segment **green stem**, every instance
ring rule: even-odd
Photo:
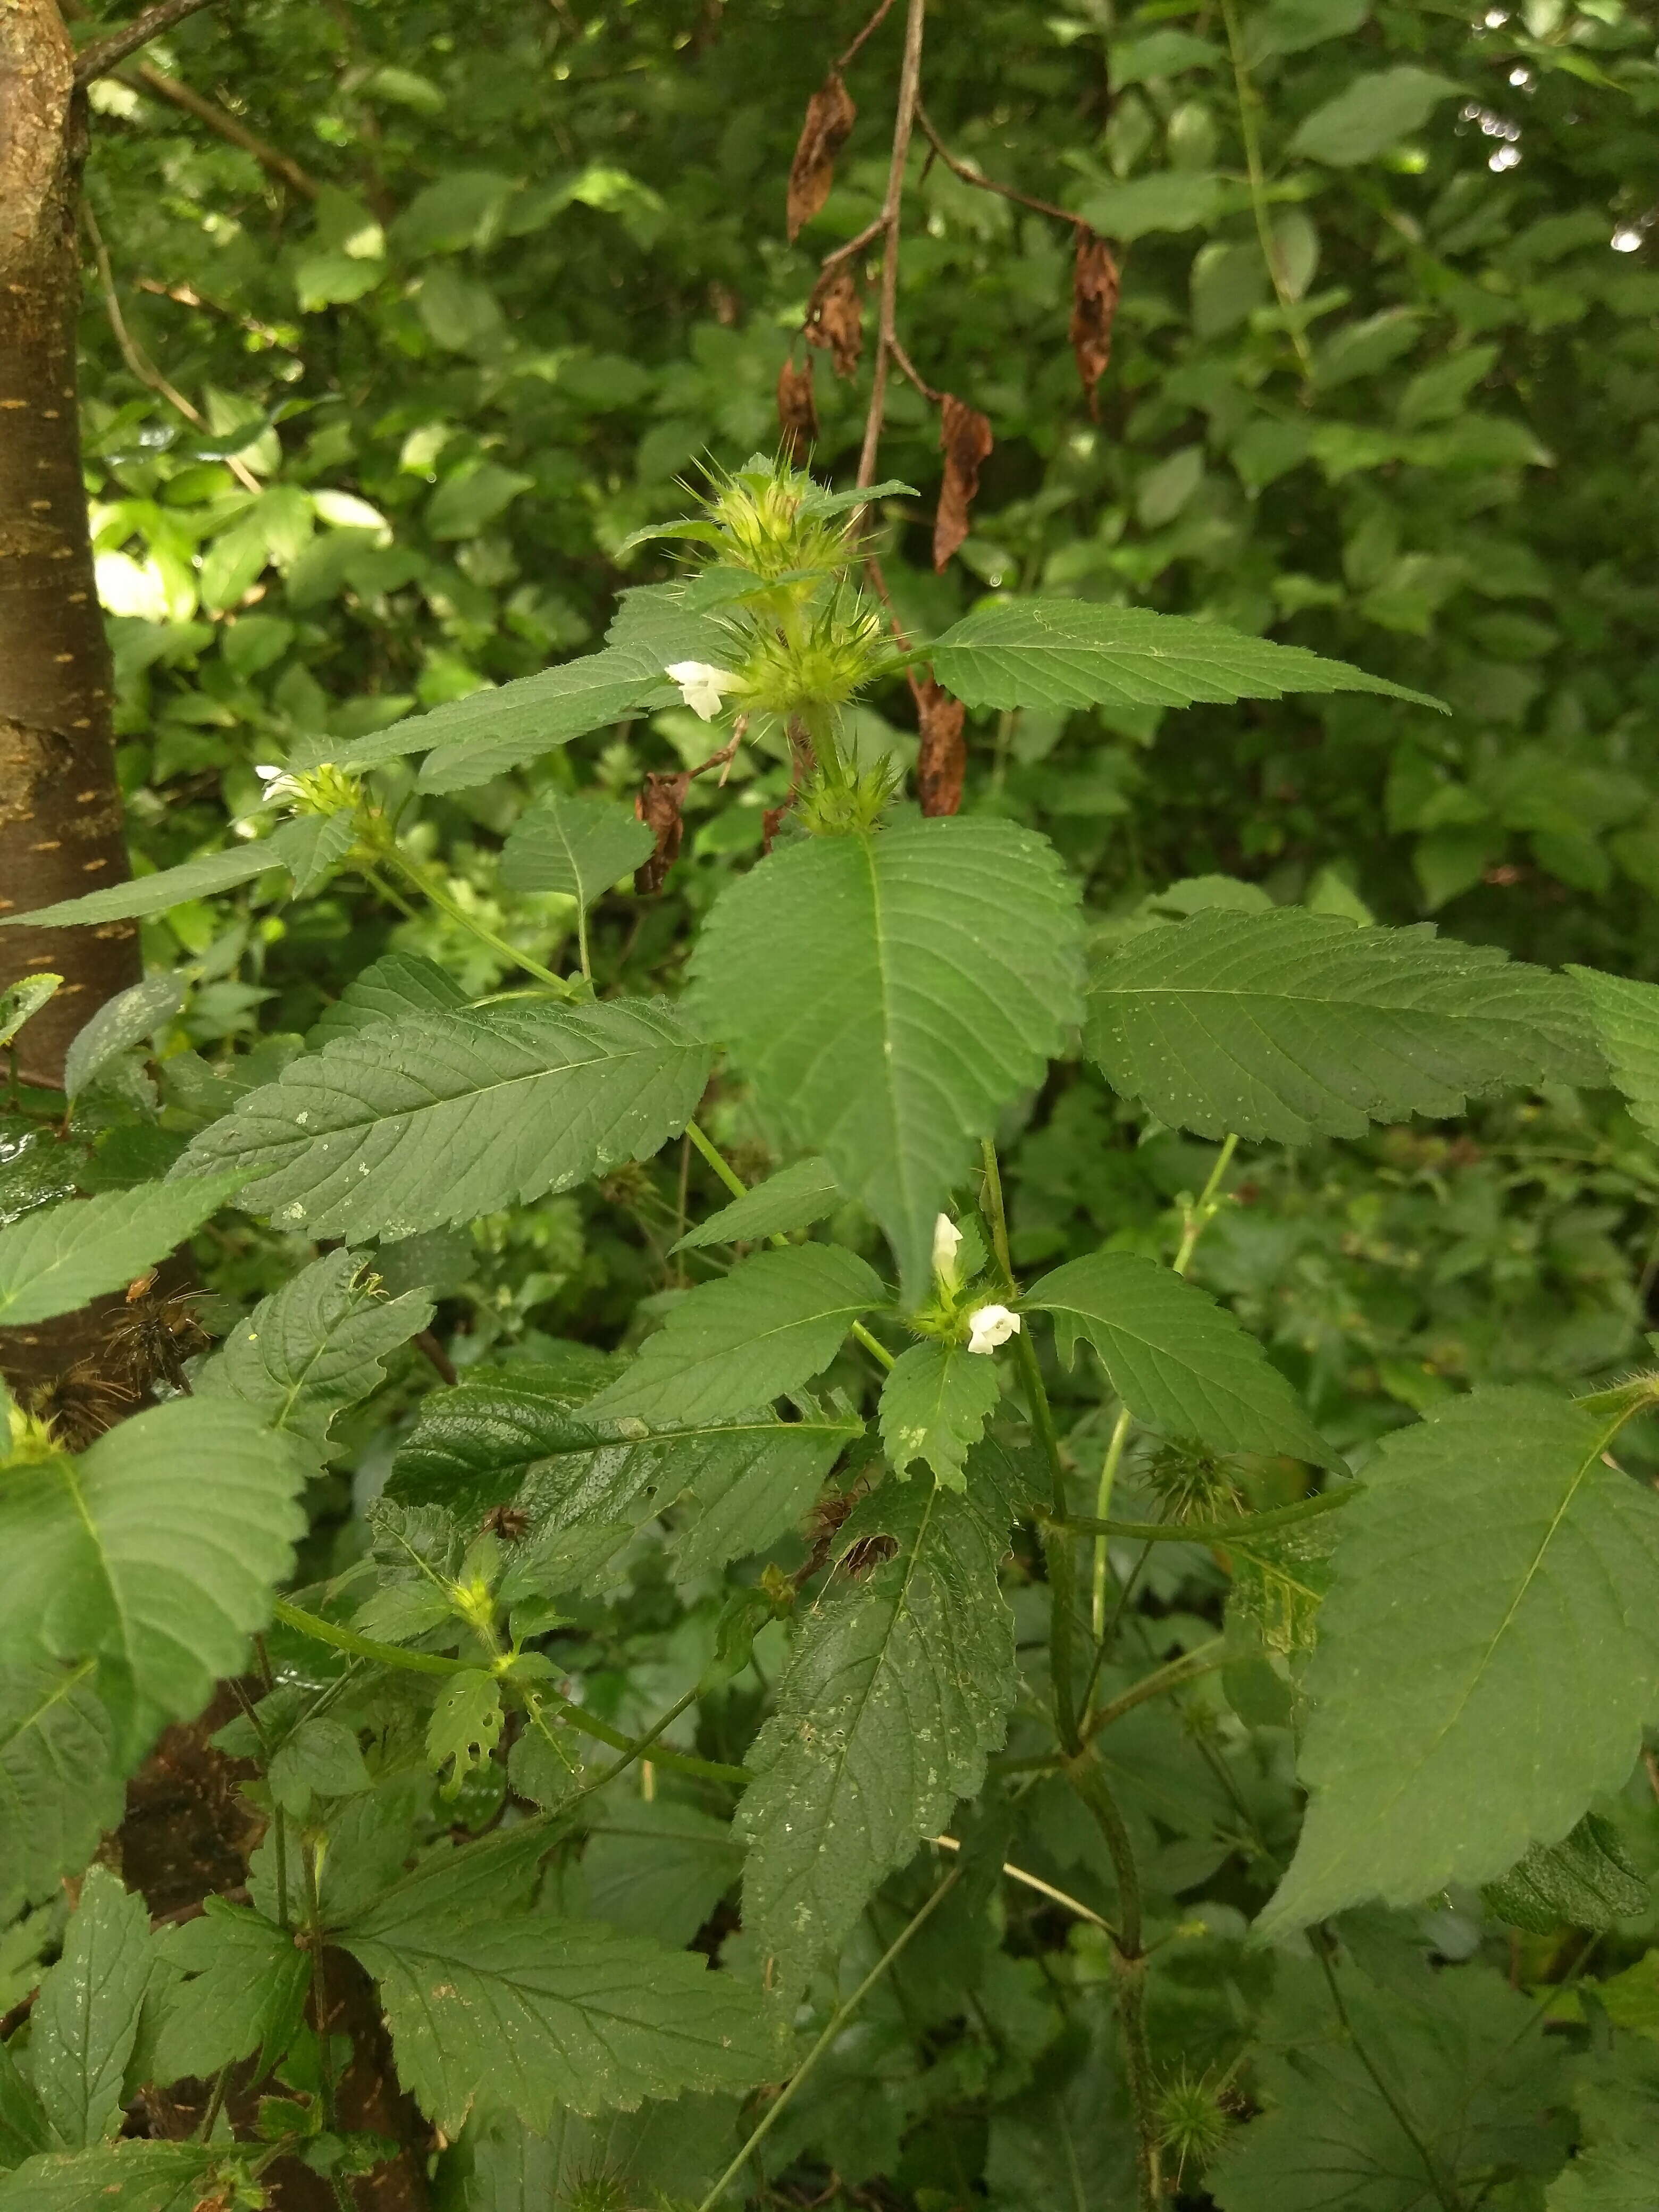
[[[1225,1638],[1216,1638],[1154,1670],[1114,1699],[1096,1709],[1089,1717],[1084,1732],[1090,1740],[1130,1711],[1156,1697],[1172,1692],[1222,1667]]]
[[[334,2126],[337,2087],[331,2041],[328,2028],[323,1926],[314,1856],[302,1845],[301,1856],[304,1874],[305,1917],[310,1956],[313,2023],[318,2038],[322,2107],[325,2126],[331,2129]]]
[[[887,1370],[890,1371],[896,1363],[894,1355],[889,1352],[861,1322],[855,1321],[852,1325],[851,1333],[856,1341]]]
[[[1239,34],[1233,0],[1221,0],[1221,10],[1227,34],[1256,230],[1268,273],[1296,350],[1304,386],[1312,375],[1312,358],[1306,335],[1294,318],[1295,301],[1288,288],[1278,246],[1273,236],[1267,207],[1265,179],[1257,123],[1258,94],[1250,78]]]
[[[957,1866],[939,1885],[886,1949],[854,1991],[835,2009],[811,2050],[757,2123],[733,2159],[697,2207],[696,2212],[712,2212],[730,2185],[787,2109],[820,2058],[839,2037],[848,2020],[960,1879],[962,1869]]]
[[[1107,1531],[1113,1489],[1133,1418],[1126,1404],[1121,1407],[1104,1456],[1097,1489],[1096,1517],[1103,1526],[1096,1537],[1092,1565],[1091,1630],[1097,1643],[1103,1638],[1106,1613],[1106,1596],[1109,1566],[1109,1536]]]
[[[1175,1274],[1185,1278],[1199,1239],[1220,1208],[1219,1188],[1237,1148],[1238,1137],[1230,1133],[1225,1138],[1199,1199],[1186,1210],[1182,1238],[1172,1266]]]
[[[988,1138],[981,1140],[985,1210],[992,1237],[994,1253],[1010,1295],[1017,1295],[1018,1287],[1013,1273],[1002,1187],[998,1160],[993,1139]]]
[[[422,875],[394,842],[384,848],[384,858],[423,897],[512,965],[517,966],[551,988],[562,998],[571,997],[570,983],[494,932]]]
[[[1160,2138],[1156,2105],[1156,2087],[1146,2027],[1146,1973],[1141,1890],[1132,1842],[1104,1774],[1091,1752],[1069,1762],[1066,1771],[1099,1827],[1112,1861],[1119,1896],[1118,1928],[1113,1942],[1118,2015],[1136,2130],[1138,2202],[1141,2212],[1158,2212],[1163,2201]]]
[[[1177,1541],[1202,1544],[1237,1544],[1312,1520],[1346,1506],[1363,1494],[1363,1485],[1355,1483],[1261,1513],[1205,1522],[1142,1522],[1078,1516],[1068,1518],[1061,1524],[1075,1534],[1116,1537],[1143,1541]]]

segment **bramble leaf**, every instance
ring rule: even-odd
[[[955,818],[890,821],[878,831],[812,838],[779,849],[720,894],[693,957],[693,1017],[729,1048],[767,1106],[803,1145],[823,1153],[846,1194],[861,1199],[878,1218],[898,1255],[908,1296],[925,1295],[934,1218],[1010,1097],[1038,1081],[1080,1012],[1080,938],[1077,890],[1047,841],[1006,820]]]
[[[902,1354],[883,1383],[878,1419],[884,1445],[895,1472],[902,1480],[915,1460],[922,1460],[942,1483],[957,1491],[965,1487],[964,1462],[999,1401],[1000,1390],[994,1359],[969,1353],[963,1346],[932,1342],[915,1345]]]
[[[799,1388],[830,1364],[855,1319],[885,1302],[886,1293],[876,1275],[858,1255],[841,1247],[809,1244],[751,1255],[721,1279],[698,1285],[672,1309],[663,1329],[647,1340],[634,1364],[584,1409],[590,1419],[708,1423],[734,1415]]]
[[[517,821],[502,849],[499,878],[504,887],[515,891],[568,894],[585,909],[621,878],[630,874],[654,850],[654,835],[629,809],[614,800],[550,792],[536,801]]]
[[[1338,661],[1194,618],[1073,599],[1012,599],[982,605],[948,629],[925,650],[939,683],[970,707],[1071,708],[1098,704],[1176,707],[1297,693],[1372,692],[1448,712],[1442,702]]]
[[[965,1495],[930,1485],[885,1486],[851,1515],[837,1534],[839,1556],[873,1538],[896,1547],[872,1570],[837,1580],[805,1621],[777,1692],[776,1708],[752,1746],[747,1762],[758,1774],[741,1801],[737,1824],[750,1846],[744,1878],[744,1924],[776,1962],[779,1986],[795,1990],[819,1955],[842,1943],[877,1884],[940,1827],[956,1800],[977,1791],[1016,1689],[1013,1623],[997,1578],[1013,1511],[1007,1464],[1000,1453],[984,1447],[970,1463]]]
[[[1498,949],[1438,939],[1431,927],[1365,927],[1288,908],[1258,915],[1212,909],[1132,938],[1100,965],[1091,994],[1085,1046],[1114,1088],[1171,1125],[1200,1133],[1300,1144],[1314,1133],[1363,1135],[1369,1122],[1459,1113],[1467,1099],[1548,1079],[1591,1084],[1601,1079],[1593,1037],[1571,985],[1546,971],[1507,960]]]
[[[202,1176],[169,1186],[144,1185],[36,1209],[0,1231],[0,1326],[16,1327],[75,1310],[99,1295],[128,1285],[219,1210],[246,1178],[240,1170]]]
[[[782,1169],[685,1233],[671,1249],[674,1253],[721,1243],[757,1242],[773,1235],[807,1228],[835,1212],[844,1201],[829,1163],[811,1157]]]
[[[27,2060],[30,2077],[58,2148],[80,2150],[118,2132],[121,2124],[124,2076],[137,2033],[140,2012],[155,1963],[149,1912],[142,1896],[126,1892],[118,1876],[95,1864],[87,1871],[78,1904],[67,1928],[63,1954],[45,1979],[32,2014]]]
[[[1387,1437],[1367,1468],[1364,1493],[1345,1511],[1305,1688],[1310,1708],[1299,1766],[1310,1798],[1296,1859],[1259,1923],[1261,1935],[1278,1935],[1368,1898],[1413,1903],[1455,1881],[1479,1883],[1505,1873],[1533,1844],[1559,1842],[1598,1796],[1622,1785],[1638,1752],[1642,1725],[1659,1716],[1659,1499],[1602,1458],[1627,1409],[1575,1406],[1534,1388],[1482,1389],[1436,1407],[1421,1424]]]
[[[1222,1452],[1284,1453],[1322,1465],[1334,1464],[1335,1456],[1308,1421],[1288,1382],[1231,1313],[1171,1270],[1136,1255],[1106,1250],[1067,1263],[1041,1279],[1021,1300],[1022,1308],[1054,1314],[1063,1356],[1069,1361],[1079,1334],[1097,1350],[1116,1391],[1136,1417]]]
[[[664,1003],[619,1000],[584,1006],[501,1006],[377,1025],[290,1064],[279,1081],[252,1092],[196,1138],[174,1176],[234,1164],[249,1178],[244,1201],[317,1236],[406,1235],[544,1195],[655,1150],[685,1127],[706,1081],[711,1054]]]
[[[390,1300],[379,1294],[367,1262],[349,1251],[338,1251],[312,1263],[258,1304],[198,1372],[193,1387],[202,1397],[233,1396],[260,1411],[273,1429],[295,1436],[324,1457],[332,1456],[328,1431],[336,1414],[372,1394],[385,1380],[384,1358],[425,1327],[432,1316],[431,1300],[416,1290]]]

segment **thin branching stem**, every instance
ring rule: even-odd
[[[878,229],[884,240],[872,388],[856,482],[861,489],[874,483],[884,413],[887,376],[896,330],[902,210],[907,164],[919,98],[926,0],[908,0],[888,181]]]

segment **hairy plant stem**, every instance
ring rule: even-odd
[[[337,2087],[333,2052],[328,2028],[327,1997],[324,1954],[325,1941],[315,1858],[302,1844],[301,1856],[304,1878],[305,1926],[310,1960],[313,2024],[318,2039],[322,2108],[325,2127],[334,2127]]]
[[[1097,1821],[1112,1862],[1119,1894],[1119,1925],[1112,1943],[1119,2024],[1136,2130],[1137,2199],[1140,2212],[1158,2212],[1163,2200],[1161,2144],[1156,2110],[1156,2087],[1146,2027],[1146,1960],[1140,1885],[1131,1839],[1104,1774],[1091,1750],[1085,1750],[1066,1765],[1068,1778]]]
[[[1265,263],[1295,349],[1304,387],[1310,381],[1313,362],[1305,331],[1294,319],[1296,302],[1290,291],[1278,242],[1273,237],[1267,207],[1265,174],[1261,157],[1257,114],[1259,98],[1250,76],[1239,32],[1235,0],[1221,0],[1221,11],[1227,37],[1255,226]]]
[[[961,1878],[962,1869],[958,1866],[947,1875],[905,1925],[852,1994],[836,2008],[817,2040],[749,2135],[733,2159],[697,2207],[696,2212],[712,2212],[730,2185],[781,2116],[824,2052],[831,2046],[872,1989],[882,1979],[900,1954]]]
[[[1219,1544],[1245,1542],[1253,1536],[1273,1534],[1346,1507],[1363,1494],[1363,1485],[1355,1483],[1283,1506],[1216,1521],[1146,1522],[1072,1516],[1062,1524],[1075,1534],[1125,1537],[1135,1540]]]
[[[393,841],[380,848],[381,856],[416,891],[445,915],[512,964],[530,974],[567,1000],[572,995],[572,984],[502,938],[430,882]]]

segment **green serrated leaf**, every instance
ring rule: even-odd
[[[155,2079],[168,2082],[185,2075],[209,2079],[222,2067],[258,2053],[256,2076],[265,2075],[288,2049],[302,2021],[311,1975],[311,1954],[295,1944],[294,1935],[255,1913],[210,1896],[201,1917],[166,1931],[161,1940],[163,1959],[182,1978],[166,1992],[152,2063]]]
[[[440,966],[418,956],[395,951],[386,953],[362,970],[307,1034],[307,1049],[316,1053],[341,1036],[354,1035],[374,1024],[459,1010],[467,1005],[466,993]]]
[[[0,992],[0,1048],[10,1044],[26,1022],[51,1000],[65,979],[54,973],[41,973],[21,979]]]
[[[699,1285],[672,1310],[663,1329],[647,1340],[632,1367],[588,1404],[591,1418],[705,1423],[732,1416],[802,1386],[831,1363],[854,1320],[886,1300],[880,1280],[859,1256],[840,1247],[811,1244],[751,1255],[720,1279]]]
[[[119,1821],[124,1793],[112,1766],[112,1738],[110,1720],[93,1686],[93,1662],[86,1660],[70,1668],[49,1661],[9,1664],[0,1669],[0,1913],[46,1893],[59,1875],[85,1865],[101,1832]]]
[[[379,1025],[290,1064],[280,1079],[240,1099],[232,1113],[198,1134],[176,1170],[198,1175],[232,1163],[249,1178],[244,1200],[316,1236],[404,1236],[534,1199],[651,1153],[686,1126],[707,1080],[711,1053],[662,1002],[614,1000],[586,1006],[501,1006]]]
[[[807,1228],[834,1213],[844,1201],[828,1162],[810,1157],[782,1169],[685,1233],[670,1250],[674,1253],[715,1244],[757,1242],[770,1236]]]
[[[126,1286],[222,1208],[246,1178],[238,1171],[203,1174],[167,1187],[145,1185],[37,1209],[0,1231],[0,1326],[16,1327],[75,1310],[99,1295]]]
[[[798,1522],[813,1502],[840,1454],[864,1435],[864,1423],[850,1412],[824,1412],[804,1398],[800,1419],[779,1423],[765,1414],[687,1434],[678,1449],[684,1458],[666,1458],[668,1476],[683,1471],[684,1486],[695,1505],[671,1538],[670,1549],[678,1577],[690,1581],[728,1561],[763,1552]],[[671,1431],[654,1431],[659,1450],[669,1452]]]
[[[821,1954],[842,1944],[877,1884],[942,1826],[956,1800],[978,1791],[988,1755],[1000,1740],[1016,1685],[1012,1619],[998,1583],[1013,1510],[1003,1455],[984,1447],[970,1461],[966,1494],[918,1484],[884,1486],[847,1519],[837,1536],[840,1555],[877,1538],[896,1548],[878,1565],[837,1579],[805,1621],[768,1719],[747,1758],[758,1777],[743,1796],[737,1823],[750,1847],[744,1879],[744,1920],[763,1952],[775,1958],[778,1986],[793,1991]]]
[[[680,1802],[659,1800],[619,1802],[606,1812],[588,1841],[580,1863],[591,1914],[623,1933],[649,1936],[675,1947],[689,1943],[739,1876],[743,1855],[726,1823]]]
[[[349,1251],[338,1251],[315,1261],[259,1304],[198,1372],[193,1386],[200,1396],[234,1396],[260,1411],[273,1428],[295,1436],[325,1457],[332,1456],[328,1431],[337,1414],[372,1394],[385,1381],[384,1358],[424,1328],[432,1317],[432,1300],[416,1290],[390,1300],[380,1295],[368,1263]]]
[[[505,2107],[532,2128],[546,2130],[561,2107],[587,2115],[682,2090],[747,2087],[779,2068],[759,1992],[729,1975],[711,1973],[702,1957],[544,1915],[482,1923],[428,1910],[417,1920],[380,1909],[342,1939],[378,1982],[402,2081],[438,2125],[454,2132],[475,2105]]]
[[[422,789],[440,793],[475,787],[575,738],[645,709],[671,703],[677,695],[664,674],[665,664],[639,647],[613,647],[494,689],[471,692],[383,735],[398,754],[429,747],[419,779]]]
[[[224,2155],[222,2148],[191,2142],[134,2141],[32,2158],[0,2180],[0,2206],[3,2212],[191,2212],[210,2192],[210,2177]]]
[[[1289,1383],[1231,1313],[1170,1270],[1139,1255],[1107,1250],[1067,1263],[1040,1280],[1021,1301],[1022,1308],[1053,1313],[1066,1357],[1079,1334],[1096,1348],[1116,1391],[1136,1417],[1221,1452],[1284,1453],[1322,1465],[1337,1464],[1335,1456],[1308,1421]]]
[[[505,1720],[498,1680],[486,1670],[475,1668],[452,1676],[443,1686],[428,1720],[426,1736],[427,1759],[435,1772],[450,1770],[445,1780],[445,1795],[453,1796],[466,1775],[489,1760],[499,1741]]]
[[[1568,969],[1585,995],[1613,1079],[1627,1101],[1632,1118],[1650,1136],[1659,1139],[1659,987],[1579,967]]]
[[[960,1491],[965,1485],[964,1465],[968,1452],[978,1441],[1000,1395],[994,1359],[970,1353],[961,1345],[929,1342],[914,1346],[902,1354],[884,1380],[879,1404],[879,1424],[884,1446],[895,1473],[902,1480],[914,1462],[921,1459],[946,1486]]]
[[[1496,1917],[1527,1931],[1550,1936],[1561,1928],[1612,1929],[1620,1918],[1646,1914],[1651,1903],[1648,1884],[1625,1850],[1615,1828],[1595,1814],[1588,1814],[1562,1841],[1553,1845],[1534,1844],[1510,1870],[1483,1891],[1487,1907]]]
[[[735,2147],[734,2125],[738,2100],[730,2096],[682,2096],[668,2102],[647,2100],[637,2112],[591,2119],[567,2112],[558,2112],[547,2130],[532,2133],[508,2113],[489,2112],[470,2123],[461,2142],[471,2165],[465,2188],[465,2212],[542,2212],[588,2202],[583,2192],[600,2188],[626,2193],[629,2204],[694,2203],[714,2179]]]
[[[1449,712],[1442,702],[1297,647],[1285,646],[1194,618],[1068,599],[1010,599],[983,605],[947,629],[927,648],[939,683],[971,707],[1073,708],[1092,705],[1182,707],[1201,702],[1228,703],[1249,697],[1279,698],[1289,693],[1372,692]]]
[[[372,1784],[354,1729],[327,1714],[304,1720],[285,1738],[271,1759],[266,1777],[274,1798],[295,1817],[303,1819],[308,1812],[313,1794],[331,1796],[352,1796],[369,1790]]]
[[[74,1660],[96,1654],[113,1671],[108,1691],[173,1718],[192,1718],[208,1701],[216,1682],[246,1666],[250,1635],[270,1620],[271,1589],[291,1571],[295,1544],[307,1524],[297,1498],[309,1468],[306,1458],[242,1405],[181,1398],[137,1414],[74,1457],[65,1454],[13,1464],[0,1487],[0,1664],[33,1664],[49,1656]]]
[[[585,910],[621,878],[630,874],[654,850],[654,835],[629,808],[613,800],[549,792],[526,810],[514,826],[501,852],[499,874],[503,887],[516,891],[568,894]]]
[[[32,2156],[52,2149],[51,2136],[45,2112],[10,2047],[0,2042],[0,2174],[9,2171]]]
[[[70,1920],[62,1955],[46,1978],[31,2016],[28,2061],[30,2081],[51,2126],[55,2147],[71,2151],[87,2148],[118,2131],[122,2116],[122,2085],[154,1963],[149,1912],[142,1897],[127,1892],[118,1877],[95,1864],[87,1871],[76,1910]]]
[[[1010,1097],[1038,1080],[1079,1015],[1080,941],[1076,890],[1046,841],[1011,823],[985,817],[892,821],[877,832],[808,839],[778,850],[721,893],[693,957],[695,1018],[726,1045],[763,1100],[802,1145],[823,1153],[845,1192],[870,1206],[898,1255],[907,1295],[919,1301],[927,1290],[933,1220]]]
[[[1547,2212],[1652,2212],[1655,2171],[1659,2171],[1659,2053],[1622,2040],[1580,2061],[1573,2095],[1584,2127],[1577,2155],[1550,2185],[1545,2201]]]
[[[1131,939],[1101,965],[1091,992],[1085,1047],[1114,1087],[1171,1125],[1216,1138],[1230,1133],[1295,1145],[1314,1134],[1363,1135],[1369,1122],[1459,1114],[1468,1098],[1545,1080],[1597,1082],[1599,1057],[1571,985],[1543,970],[1508,961],[1498,949],[1439,940],[1430,927],[1364,927],[1290,908],[1260,914],[1209,911]]]
[[[297,817],[283,823],[269,836],[188,861],[174,868],[148,875],[23,914],[0,915],[0,928],[26,923],[32,927],[87,926],[118,919],[144,917],[233,888],[280,866],[293,872],[307,864],[324,817]]]
[[[1311,1707],[1299,1767],[1310,1799],[1297,1856],[1257,1928],[1277,1935],[1370,1897],[1413,1903],[1455,1881],[1480,1884],[1503,1874],[1534,1843],[1556,1843],[1580,1820],[1592,1798],[1621,1786],[1638,1751],[1642,1725],[1659,1716],[1659,1498],[1603,1461],[1623,1413],[1588,1410],[1532,1388],[1483,1389],[1435,1409],[1422,1424],[1387,1437],[1367,1468],[1364,1493],[1345,1512],[1305,1690]]]
[[[64,1056],[64,1090],[67,1097],[76,1097],[112,1057],[150,1036],[178,1012],[185,997],[185,982],[177,975],[152,975],[106,1001],[74,1036]]]

